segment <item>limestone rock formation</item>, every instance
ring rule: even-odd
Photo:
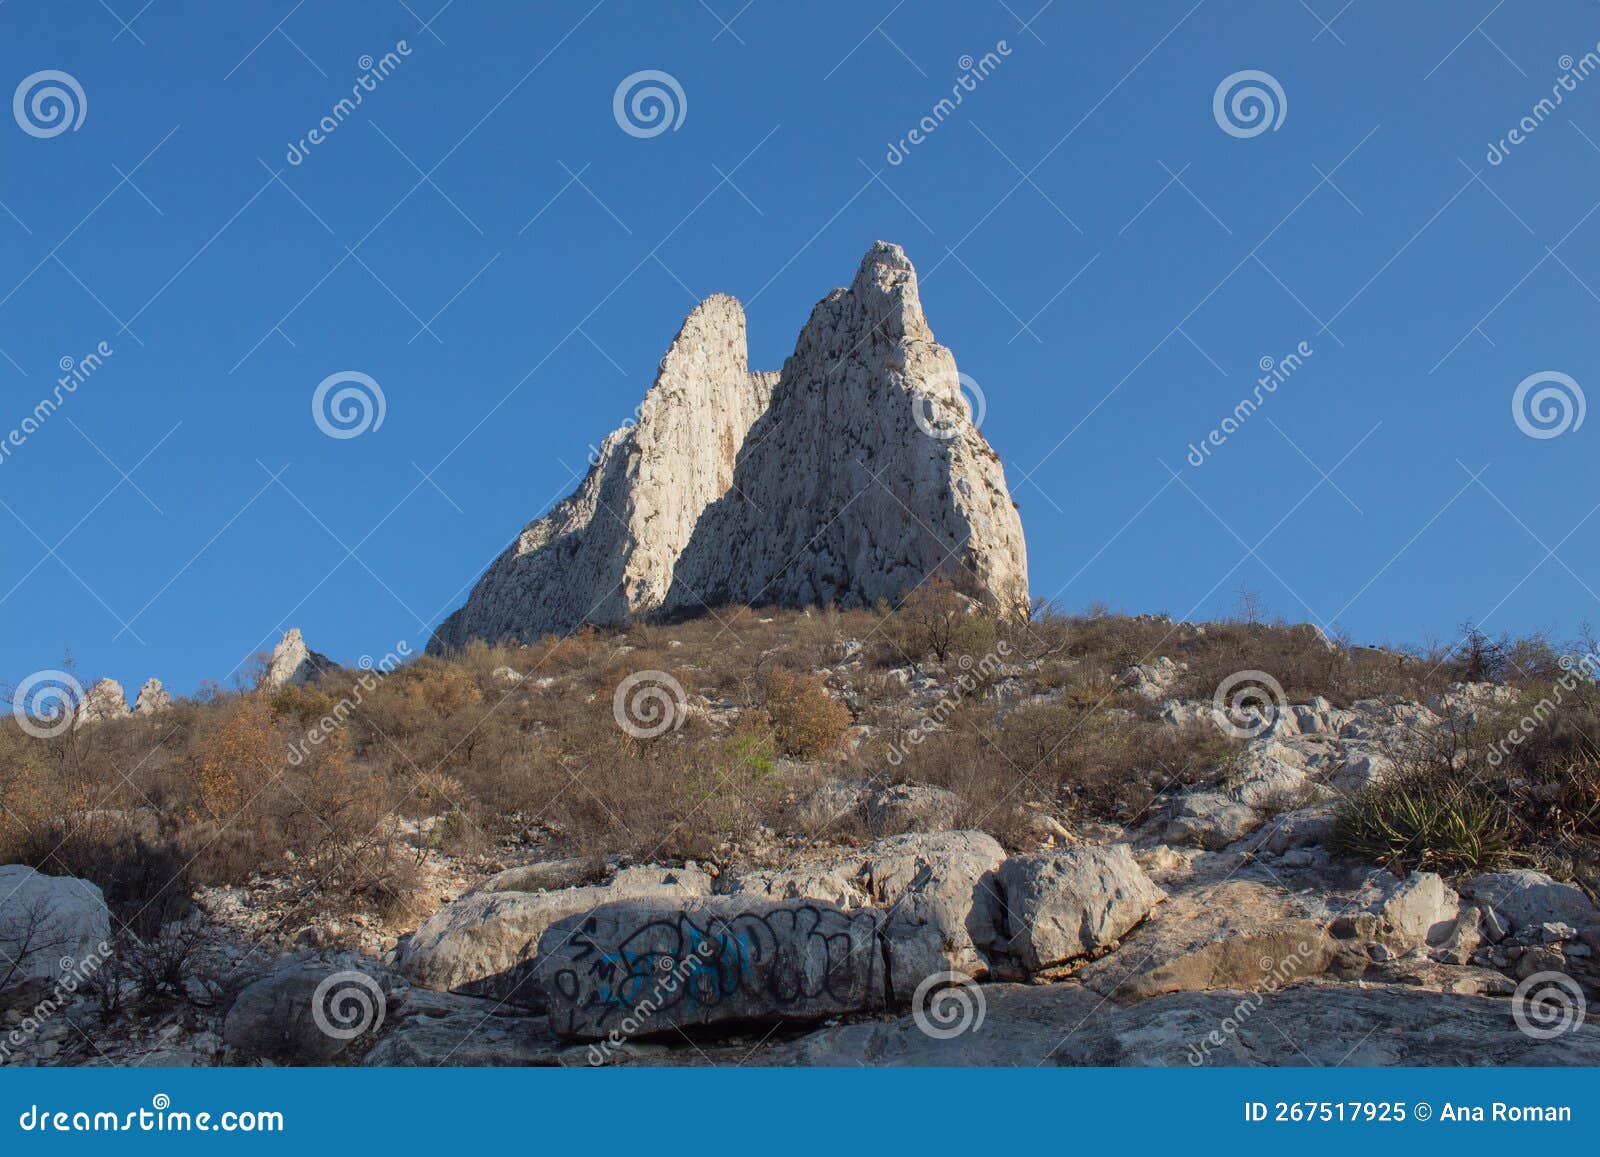
[[[94,683],[84,695],[76,710],[74,728],[124,717],[130,714],[123,687],[115,679],[103,678]]]
[[[313,680],[322,672],[337,666],[332,660],[308,647],[299,628],[289,628],[273,650],[265,680],[268,687],[274,689],[289,685],[302,685]]]
[[[546,633],[565,633],[586,622],[614,622],[657,609],[666,597],[676,563],[706,506],[726,492],[732,481],[736,456],[750,428],[768,404],[776,375],[748,371],[744,310],[733,297],[714,294],[691,311],[661,363],[657,378],[638,410],[638,419],[609,434],[593,457],[591,469],[576,491],[540,520],[530,523],[477,584],[467,604],[441,624],[431,647],[458,646],[473,638],[529,640]]]
[[[158,678],[150,678],[140,688],[133,708],[134,714],[151,715],[170,709],[173,700]]]
[[[937,344],[922,312],[914,269],[900,247],[879,241],[868,251],[850,288],[834,290],[817,305],[780,373],[749,370],[743,309],[735,299],[717,294],[694,308],[671,346],[634,423],[608,435],[578,489],[523,533],[487,570],[464,605],[442,623],[429,646],[436,653],[476,639],[519,640],[660,613],[689,614],[725,603],[801,606],[832,601],[848,607],[899,597],[937,571],[1006,612],[1027,608],[1026,560],[1020,519],[1007,491],[999,458],[971,422],[951,351]]]

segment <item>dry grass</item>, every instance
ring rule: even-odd
[[[1117,682],[1127,665],[1164,654],[1188,666],[1173,694],[1208,700],[1222,677],[1246,668],[1272,672],[1295,702],[1321,694],[1340,706],[1366,697],[1424,698],[1476,669],[1533,689],[1554,669],[1554,651],[1541,641],[1478,640],[1470,652],[1436,649],[1405,653],[1330,645],[1312,630],[1238,621],[1198,627],[1159,619],[1039,612],[1027,623],[992,618],[947,588],[932,586],[898,609],[778,611],[727,608],[694,621],[582,632],[521,647],[472,646],[450,659],[421,658],[390,674],[332,670],[315,685],[270,691],[210,689],[157,717],[127,718],[40,740],[0,720],[0,862],[28,862],[97,880],[139,904],[201,884],[242,884],[259,875],[289,878],[310,903],[405,916],[421,846],[504,860],[536,845],[541,853],[728,860],[781,834],[804,837],[789,818],[809,790],[835,776],[940,784],[962,796],[961,823],[988,829],[1017,846],[1029,837],[1015,809],[1026,803],[1068,820],[1138,823],[1158,796],[1223,778],[1235,747],[1210,728],[1172,728]],[[1558,834],[1563,848],[1594,838],[1600,714],[1592,705],[1568,711],[1515,751],[1496,781],[1528,785],[1509,806],[1524,840]],[[645,669],[670,672],[692,704],[678,728],[642,741],[618,728],[611,699],[622,678]],[[942,707],[911,706],[904,671],[926,671],[945,690]],[[927,711],[937,713],[922,742],[906,747],[904,733]],[[873,737],[849,756],[841,743],[854,722]],[[158,868],[167,855],[188,866],[165,888]],[[494,673],[504,666],[525,676],[513,684]]]

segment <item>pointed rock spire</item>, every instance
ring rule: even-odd
[[[861,605],[904,594],[934,573],[947,573],[988,603],[1011,612],[1027,608],[1026,558],[1020,521],[1009,497],[998,457],[971,422],[953,355],[935,341],[922,309],[915,270],[900,246],[879,241],[865,254],[849,289],[835,289],[816,305],[781,373],[750,372],[742,306],[726,294],[707,298],[686,318],[638,412],[640,416],[606,438],[576,492],[535,522],[491,565],[464,606],[442,624],[429,647],[434,652],[478,639],[523,639],[665,611],[687,613],[724,603]]]

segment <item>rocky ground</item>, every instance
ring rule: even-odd
[[[1511,692],[1492,683],[1458,684],[1426,703],[1359,699],[1340,709],[1324,699],[1220,717],[1210,701],[1168,698],[1179,665],[1164,659],[1124,671],[1122,680],[1170,726],[1229,726],[1247,736],[1221,781],[1165,794],[1129,824],[1078,821],[1034,807],[1027,846],[1006,848],[987,832],[955,827],[963,802],[945,787],[850,775],[826,780],[792,803],[800,821],[719,862],[634,863],[574,857],[523,843],[513,854],[445,855],[415,823],[417,920],[356,916],[302,922],[300,898],[285,880],[263,875],[244,887],[198,889],[179,989],[166,1001],[119,1008],[119,963],[105,963],[92,983],[72,984],[72,970],[108,932],[104,906],[94,885],[15,873],[18,894],[45,894],[57,946],[0,1000],[0,1054],[8,1064],[724,1065],[970,1064],[993,1065],[1600,1064],[1600,1023],[1584,1013],[1600,991],[1600,911],[1582,885],[1526,868],[1456,875],[1396,871],[1335,854],[1330,836],[1340,802],[1394,772],[1385,753],[1464,714],[1489,710]],[[956,671],[929,664],[894,673],[912,722],[951,693]],[[1003,710],[1038,697],[1022,677],[1003,679],[986,693]],[[13,935],[24,908],[13,898],[0,911],[0,936]],[[870,838],[828,837],[841,816]],[[694,709],[715,718],[720,705],[705,699]]]

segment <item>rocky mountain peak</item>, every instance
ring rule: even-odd
[[[951,352],[936,343],[922,309],[915,271],[901,246],[879,241],[864,256],[849,289],[835,289],[816,305],[781,372],[750,371],[744,310],[733,296],[714,294],[689,312],[636,416],[608,436],[591,458],[591,470],[573,494],[526,528],[480,579],[465,606],[444,620],[429,647],[436,652],[476,639],[521,639],[660,613],[691,614],[721,604],[858,605],[900,596],[936,572],[949,573],[990,603],[1010,611],[1027,606],[1026,560],[1021,527],[997,457],[960,403],[959,375]]]

